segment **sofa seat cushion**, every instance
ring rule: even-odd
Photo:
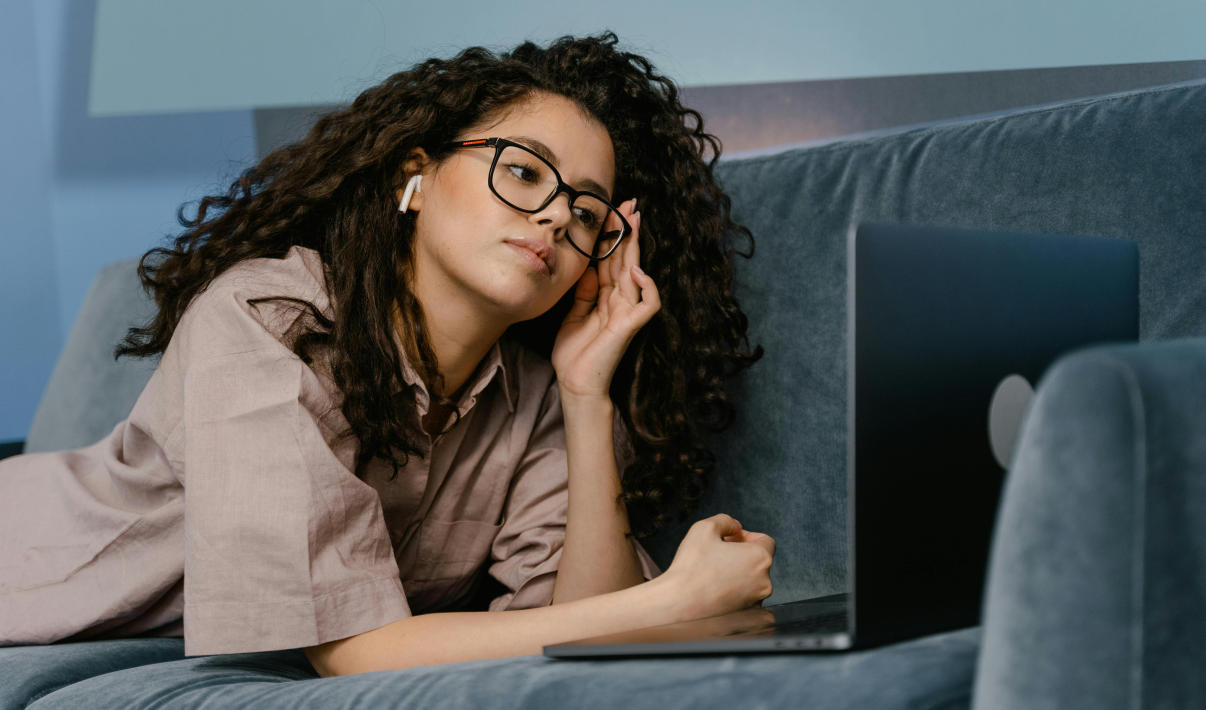
[[[965,629],[866,651],[840,654],[811,654],[574,661],[533,656],[415,668],[327,679],[318,678],[300,651],[196,657],[113,672],[71,685],[45,696],[29,707],[33,710],[132,708],[468,708],[610,708],[671,710],[677,708],[765,708],[947,710],[968,707],[979,640],[979,629]]]
[[[183,638],[146,638],[59,644],[38,646],[0,648],[0,710],[23,709],[36,700],[57,690],[93,677],[142,666],[184,659]],[[91,703],[84,703],[78,707],[86,707]]]

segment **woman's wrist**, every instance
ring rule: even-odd
[[[688,591],[680,582],[676,576],[665,573],[636,587],[632,591],[640,590],[647,595],[645,606],[654,614],[654,618],[661,619],[656,625],[693,620],[700,617],[694,609]]]
[[[575,392],[564,385],[559,385],[559,391],[563,413],[586,414],[605,414],[610,422],[613,412],[614,405],[607,392],[589,393]]]

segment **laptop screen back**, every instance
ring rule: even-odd
[[[997,459],[1007,458],[1029,390],[1058,356],[1076,347],[1102,342],[1133,341],[1138,338],[1138,254],[1134,242],[1101,238],[1021,234],[865,223],[851,236],[848,388],[851,534],[850,585],[854,593],[854,627],[859,646],[977,624],[993,524],[1005,471]]]

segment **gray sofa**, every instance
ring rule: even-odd
[[[1092,348],[1067,355],[1044,376],[1021,437],[999,515],[985,598],[984,625],[851,654],[579,661],[526,657],[318,680],[299,651],[184,659],[178,639],[133,639],[0,650],[0,708],[254,707],[747,708],[1123,708],[1206,707],[1206,477],[1206,337],[1206,277],[1206,81],[1176,85],[845,138],[725,161],[717,168],[742,220],[759,240],[755,258],[738,264],[739,296],[767,356],[733,386],[742,413],[732,428],[715,439],[718,477],[695,517],[723,510],[778,539],[773,602],[834,593],[845,588],[845,236],[852,222],[879,221],[1106,236],[1138,241],[1141,261],[1140,345]],[[124,325],[145,310],[129,263],[109,267],[97,280],[50,383],[27,443],[30,451],[91,444],[127,412],[149,372],[145,365],[111,362],[106,355]],[[649,545],[659,564],[668,565],[686,522],[665,528]]]

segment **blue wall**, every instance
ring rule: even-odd
[[[0,3],[0,114],[0,232],[0,420],[0,440],[24,435],[61,343],[54,245],[50,211],[51,177],[49,138],[44,128],[32,5],[24,2]]]
[[[92,278],[107,262],[136,257],[177,229],[174,210],[184,201],[202,196],[255,157],[254,128],[250,110],[154,116],[93,118],[87,114],[91,68],[94,8],[92,0],[5,0],[0,3],[0,141],[0,339],[0,440],[24,438],[62,343],[70,329]]]
[[[404,63],[474,44],[509,46],[527,37],[543,41],[562,34],[594,33],[609,28],[655,60],[661,68],[686,85],[713,85],[1206,59],[1206,2],[1195,0],[822,0],[614,0],[586,3],[557,0],[460,0],[381,2],[374,0],[204,0],[167,4],[159,0],[103,0],[98,27],[92,110],[100,115],[254,106],[261,107],[339,103]]]

